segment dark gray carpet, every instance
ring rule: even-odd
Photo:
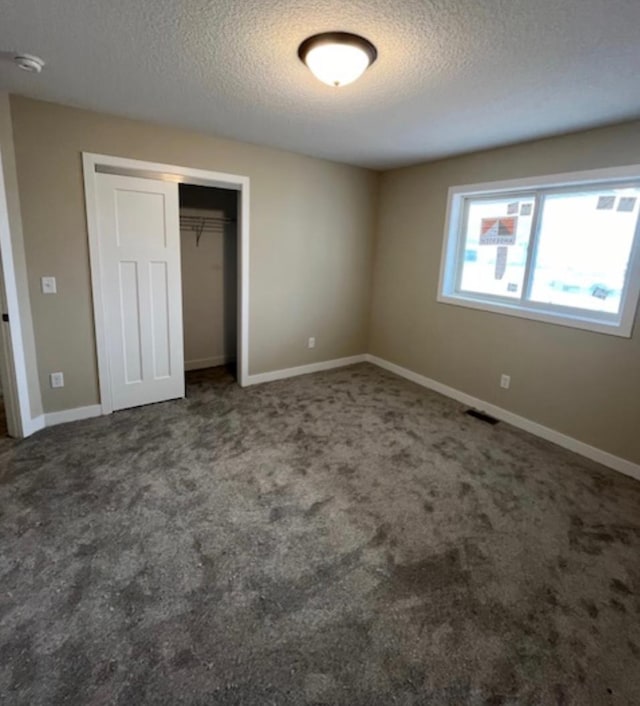
[[[186,399],[49,429],[24,442],[0,441],[0,696],[3,704],[333,704],[356,705],[419,704],[640,704],[640,484],[502,424],[492,427],[463,415],[461,406],[366,364],[242,390],[222,371],[191,377]]]

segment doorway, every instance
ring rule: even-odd
[[[180,268],[179,188],[188,185],[235,192],[237,234],[235,241],[237,291],[235,345],[237,381],[242,387],[248,383],[249,241],[249,178],[183,167],[84,153],[83,160],[97,352],[102,413],[107,415],[115,409],[184,396],[184,335],[182,309],[182,275]],[[224,355],[230,350],[228,327]],[[121,404],[128,394],[134,403]],[[178,384],[178,371],[182,382]]]
[[[201,371],[224,366],[236,379],[238,315],[238,232],[238,192],[234,190],[185,184],[179,184],[180,217],[180,234],[184,352],[184,367],[186,372]]]
[[[9,426],[8,413],[12,403],[10,391],[11,387],[10,351],[8,346],[10,335],[9,322],[4,320],[9,318],[7,315],[0,324],[0,439],[9,436]],[[4,287],[1,262],[2,258],[0,253],[0,307],[3,312],[7,312],[6,298],[4,295]],[[16,436],[15,429],[12,435]]]
[[[0,346],[0,374],[0,399],[0,440],[8,435],[8,427],[5,397],[5,390],[7,386],[6,379],[6,374],[2,372],[6,370],[7,367],[2,354],[2,346]]]

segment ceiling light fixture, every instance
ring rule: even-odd
[[[298,51],[299,58],[319,80],[333,87],[342,87],[358,79],[364,72],[377,58],[377,48],[365,38],[354,34],[343,32],[328,32],[309,37],[300,44]]]
[[[40,73],[45,64],[45,62],[40,58],[34,55],[26,54],[19,54],[14,56],[14,62],[20,69],[32,73]]]

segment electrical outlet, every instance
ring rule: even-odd
[[[43,294],[57,294],[57,288],[56,281],[55,277],[49,276],[43,276],[41,279],[41,290]]]
[[[62,372],[56,372],[50,374],[50,384],[52,388],[60,388],[64,387],[64,376]]]
[[[308,342],[308,348],[310,349],[314,349],[316,345],[316,341],[315,337],[309,337]]]
[[[511,381],[510,375],[502,374],[501,376],[500,383],[500,387],[504,389],[509,389],[510,387],[510,379]]]

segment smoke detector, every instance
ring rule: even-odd
[[[40,73],[45,64],[45,62],[40,58],[36,56],[28,54],[19,54],[14,56],[14,63],[22,70],[32,73]]]

